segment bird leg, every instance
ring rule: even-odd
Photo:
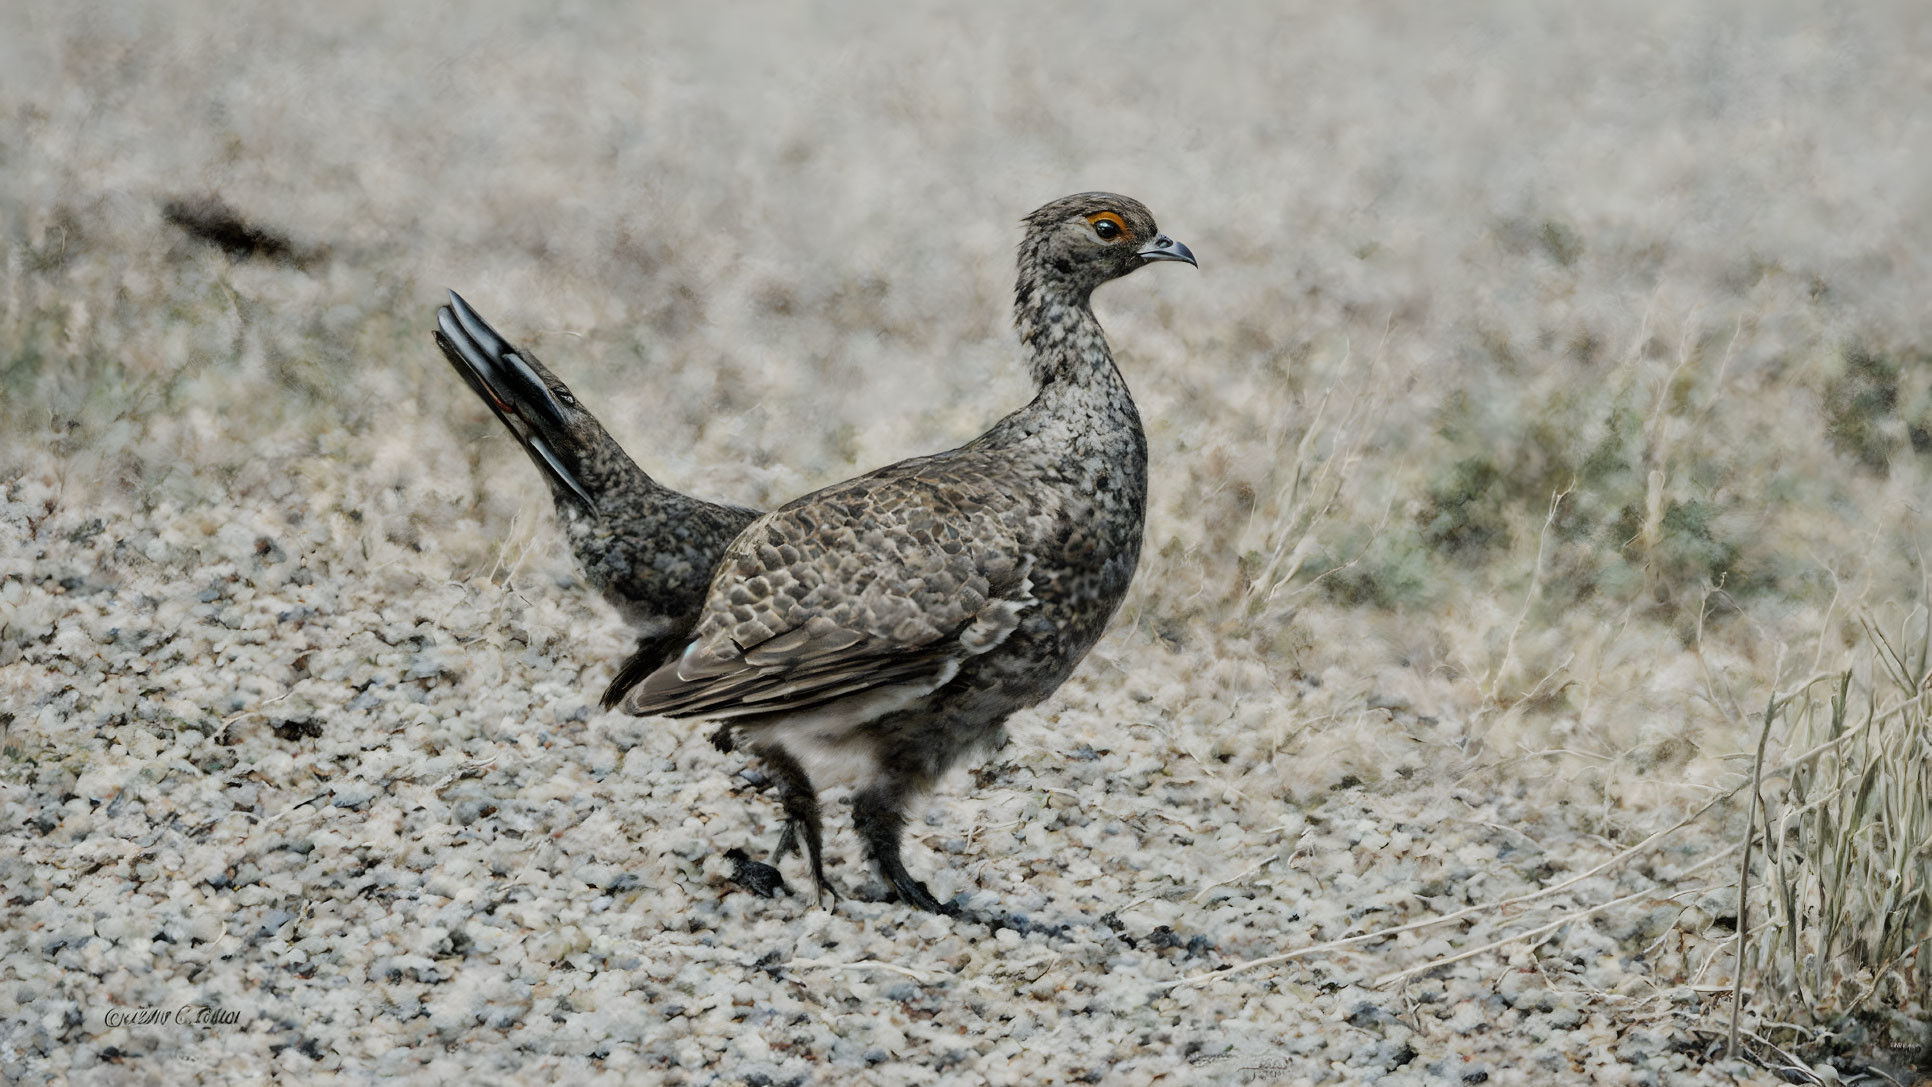
[[[780,800],[787,819],[771,858],[774,866],[798,848],[801,838],[815,884],[815,904],[822,904],[827,896],[835,902],[838,896],[825,875],[822,859],[822,833],[820,808],[815,788],[801,765],[789,754],[773,743],[759,746],[757,752],[780,784]]]
[[[923,911],[947,915],[955,913],[954,907],[940,903],[923,883],[914,878],[906,869],[901,859],[901,839],[906,820],[903,810],[902,791],[895,787],[881,785],[860,790],[853,798],[855,826],[879,875],[906,904]]]

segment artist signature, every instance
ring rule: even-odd
[[[151,1007],[137,1008],[109,1008],[104,1015],[104,1024],[110,1028],[125,1026],[165,1026],[201,1028],[238,1025],[242,1019],[240,1012],[204,1005],[189,1004],[174,1008]]]
[[[1287,1059],[1274,1055],[1269,1055],[1258,1058],[1248,1058],[1230,1051],[1215,1053],[1195,1053],[1186,1058],[1190,1066],[1201,1067],[1230,1064],[1238,1060],[1243,1060],[1247,1062],[1229,1069],[1239,1075],[1240,1082],[1251,1083],[1277,1080],[1287,1077],[1292,1071]]]

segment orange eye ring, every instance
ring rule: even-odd
[[[1124,236],[1131,240],[1132,232],[1118,214],[1110,211],[1104,211],[1086,217],[1098,237],[1107,241]]]

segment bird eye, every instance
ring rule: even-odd
[[[571,407],[577,406],[577,402],[572,394],[566,389],[556,389],[555,393],[558,399],[565,405]]]
[[[1098,238],[1104,241],[1111,241],[1122,236],[1132,240],[1134,234],[1118,213],[1111,211],[1102,211],[1086,216],[1087,220]]]

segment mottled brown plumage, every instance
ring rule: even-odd
[[[789,821],[777,851],[782,857],[802,835],[816,885],[826,891],[813,772],[825,769],[855,778],[855,822],[881,875],[906,902],[929,911],[943,908],[899,860],[905,804],[964,756],[997,743],[1006,716],[1048,697],[1090,649],[1126,593],[1141,547],[1146,491],[1146,446],[1137,412],[1088,302],[1092,289],[1154,260],[1194,260],[1186,248],[1160,234],[1148,209],[1124,196],[1089,192],[1053,202],[1026,218],[1014,314],[1038,390],[1034,400],[961,448],[892,465],[805,496],[751,522],[725,549],[683,652],[653,669],[628,664],[624,712],[722,720],[778,771]]]

